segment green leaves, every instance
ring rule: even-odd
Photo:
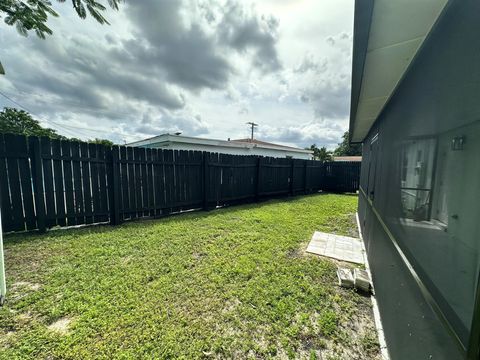
[[[20,35],[27,36],[30,31],[34,31],[38,37],[43,39],[48,35],[52,35],[52,30],[47,26],[48,16],[58,17],[58,15],[52,7],[52,2],[48,0],[30,0],[26,1],[16,0],[2,0],[0,3],[0,16],[4,14],[4,22],[8,25],[15,26]],[[88,14],[101,24],[110,24],[101,13],[107,9],[101,2],[93,0],[71,0],[74,9],[80,18],[85,19]],[[108,0],[108,5],[113,9],[118,11],[119,3],[123,0]],[[56,0],[62,3],[66,0]]]
[[[59,134],[55,130],[48,128],[43,128],[38,121],[33,119],[31,115],[26,111],[5,107],[3,111],[0,112],[0,133],[8,133],[29,136],[45,136],[54,139],[68,139],[64,136]],[[96,138],[88,140],[89,143],[100,144],[109,147],[115,145],[111,140]],[[70,140],[79,141],[83,141],[76,138],[70,138]]]
[[[58,134],[54,129],[44,128],[26,112],[22,110],[18,110],[14,108],[4,108],[4,110],[0,112],[0,133],[8,133],[32,136],[45,136],[56,139],[66,138]]]
[[[95,20],[99,22],[101,24],[109,24],[109,22],[101,15],[100,11],[104,11],[106,8],[102,5],[98,3],[94,2],[91,3],[93,4],[87,4],[87,8],[91,16],[95,18]]]
[[[332,152],[328,150],[324,147],[319,148],[315,145],[317,144],[312,144],[309,148],[305,148],[308,150],[312,150],[313,151],[313,155],[315,160],[326,161],[331,161],[332,159]]]
[[[334,151],[334,155],[337,156],[361,156],[362,154],[362,145],[360,144],[350,144],[349,137],[349,133],[347,130],[342,137],[342,142],[338,144],[338,146]]]
[[[87,15],[85,8],[81,0],[72,0],[72,3],[75,10],[80,18],[85,19]]]

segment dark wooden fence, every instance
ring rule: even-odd
[[[341,192],[354,192],[358,190],[360,163],[323,163],[318,161],[250,156],[238,156],[205,152],[150,149],[120,146],[106,147],[102,145],[5,134],[0,136],[0,193],[3,230],[7,232],[34,230],[44,231],[48,228],[108,222],[118,224],[127,220],[146,217],[159,217],[183,211],[197,209],[212,209],[218,206],[257,201],[261,199],[276,196],[311,193],[319,190]]]

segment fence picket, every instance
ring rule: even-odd
[[[66,209],[67,223],[69,226],[76,225],[75,210],[74,204],[73,181],[73,177],[72,166],[71,162],[69,158],[71,159],[71,153],[70,142],[62,141],[61,144],[61,150],[63,166],[63,172],[65,200]]]
[[[15,135],[5,134],[5,148],[9,183],[11,202],[11,222],[12,230],[17,231],[25,230],[22,202],[22,198],[19,173],[18,164],[18,158],[22,155],[18,147],[19,137]],[[20,156],[15,157],[15,153]]]
[[[173,190],[174,180],[175,180],[174,175],[174,168],[173,164],[174,158],[174,154],[172,150],[163,150],[163,155],[164,163],[163,161],[165,172],[165,207],[164,214],[171,213],[174,206],[174,196],[175,194]]]
[[[111,149],[107,150],[106,158],[108,162],[107,170],[108,192],[109,199],[110,221],[111,225],[116,225],[121,223],[121,218],[120,211],[122,207],[120,202],[121,194],[120,180],[121,181],[120,173],[119,152],[119,147],[114,145]]]
[[[80,157],[80,143],[76,142],[71,142],[71,148],[72,164],[74,195],[74,204],[75,222],[78,224],[85,224],[85,215],[83,195],[83,188]]]
[[[98,218],[99,222],[105,222],[109,221],[108,195],[107,182],[106,155],[105,146],[103,145],[97,144],[97,153],[98,159],[97,163],[99,186],[99,199],[100,215]]]
[[[28,148],[27,139],[25,136],[17,137],[18,141],[16,150],[21,154],[25,154],[25,157],[18,158],[18,167],[21,186],[23,206],[23,214],[25,221],[26,230],[32,230],[37,227],[35,210],[34,205],[33,189],[32,174],[30,170],[29,152]]]
[[[82,183],[83,193],[84,207],[85,223],[90,224],[94,222],[93,194],[92,193],[91,166],[92,162],[88,161],[92,156],[90,155],[89,148],[89,144],[85,143],[80,143],[80,154],[82,159],[81,163],[82,175]]]
[[[40,232],[44,232],[46,229],[46,215],[45,202],[44,183],[42,173],[42,162],[40,142],[40,138],[36,137],[29,137],[29,146],[31,162],[33,187],[35,195],[36,225]]]
[[[146,151],[146,175],[147,179],[146,183],[147,189],[147,205],[148,211],[147,216],[155,216],[155,198],[153,184],[154,184],[153,180],[154,176],[153,171],[153,158],[152,149],[148,148]]]

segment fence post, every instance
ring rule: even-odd
[[[119,155],[119,147],[115,145],[111,148],[107,150],[107,159],[111,161],[107,161],[108,167],[107,165],[108,188],[109,195],[110,217],[110,225],[117,225],[121,223],[120,214],[120,188],[119,184],[120,180]]]
[[[209,180],[208,182],[209,175],[208,171],[209,171],[208,163],[209,157],[207,152],[203,152],[202,154],[203,158],[202,163],[203,161],[203,167],[202,165],[203,171],[203,209],[207,211],[209,210],[208,204],[209,196]]]
[[[320,183],[319,190],[324,191],[325,191],[325,166],[326,162],[324,161],[322,161],[320,169]]]
[[[290,180],[289,187],[290,185],[289,192],[292,197],[294,194],[294,160],[292,157],[291,162],[290,176]]]
[[[261,157],[259,156],[257,156],[256,163],[256,167],[255,186],[255,201],[258,202],[260,197],[260,184],[261,164]]]
[[[30,137],[29,139],[31,164],[32,168],[32,172],[33,188],[35,196],[35,204],[37,223],[37,227],[40,232],[46,232],[46,214],[45,207],[44,192],[42,172],[42,161],[40,143],[40,137]]]
[[[307,176],[307,168],[308,160],[304,160],[304,183],[303,185],[304,189],[304,193],[307,194],[307,183],[308,185]]]

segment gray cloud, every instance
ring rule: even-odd
[[[208,132],[208,128],[199,115],[193,116],[181,116],[169,114],[167,111],[159,115],[151,112],[145,112],[140,123],[135,129],[136,132],[149,136],[165,133],[171,133],[180,132],[192,136],[202,135]]]
[[[249,50],[253,51],[253,65],[265,73],[274,72],[281,69],[281,63],[275,46],[279,24],[278,20],[272,17],[258,17],[251,13],[244,7],[240,3],[229,1],[225,7],[226,11],[218,26],[218,32],[221,43],[225,44],[243,53]]]
[[[123,42],[123,46],[136,66],[142,66],[153,71],[163,73],[167,81],[191,90],[199,90],[203,88],[209,88],[216,89],[225,87],[234,69],[227,59],[220,54],[221,49],[216,46],[216,41],[213,35],[207,34],[206,29],[198,17],[188,19],[190,23],[187,27],[180,11],[185,4],[181,1],[162,1],[149,0],[129,3],[128,9],[129,17],[136,30],[135,39]],[[123,57],[120,52],[119,57]]]
[[[312,71],[316,73],[321,73],[327,70],[328,66],[328,62],[325,58],[321,61],[317,61],[312,54],[306,54],[299,65],[294,69],[295,74],[296,73],[305,73],[309,71]]]
[[[306,54],[298,66],[294,68],[293,72],[302,84],[299,88],[299,99],[304,103],[309,103],[313,108],[314,116],[319,119],[326,119],[343,121],[348,118],[349,114],[350,94],[350,77],[349,75],[351,63],[351,35],[342,31],[341,33],[327,37],[326,41],[332,48],[332,52],[329,57],[318,60],[311,54]]]
[[[167,81],[196,92],[204,88],[217,89],[225,88],[231,76],[237,71],[228,56],[232,50],[243,54],[251,50],[251,65],[263,72],[273,72],[281,68],[276,47],[278,22],[272,17],[260,17],[255,13],[246,9],[244,3],[229,1],[223,8],[214,3],[198,5],[203,12],[203,17],[185,15],[189,9],[193,12],[185,1],[160,1],[149,0],[129,3],[128,10],[130,20],[136,29],[135,38],[124,42],[123,47],[129,54],[129,58],[135,61],[136,67],[140,64],[153,71],[161,70],[165,75]],[[220,15],[215,15],[215,11],[221,11]],[[118,57],[125,58],[120,52]]]
[[[110,110],[119,108],[118,102],[121,98],[124,102],[139,101],[169,109],[179,109],[183,107],[185,102],[183,95],[177,90],[170,87],[161,78],[149,77],[149,74],[117,61],[116,52],[104,47],[102,56],[98,56],[98,49],[102,47],[102,43],[83,37],[69,38],[60,36],[54,41],[46,41],[34,38],[27,39],[16,48],[17,52],[29,53],[30,57],[19,57],[15,62],[9,63],[9,72],[17,90],[21,93],[40,95],[49,99],[50,105],[48,111],[53,112],[60,112],[69,110],[70,106],[81,108],[86,112],[98,110],[103,111],[108,115]],[[35,71],[24,71],[33,67]],[[37,104],[33,103],[29,104],[35,108]],[[41,107],[41,112],[45,112],[45,108]]]
[[[350,89],[349,84],[344,82],[342,83],[338,83],[331,81],[326,81],[319,84],[317,87],[309,89],[303,96],[307,96],[309,98],[309,102],[313,104],[315,117],[319,118],[342,119],[342,120],[348,117],[349,113]]]
[[[310,98],[305,94],[303,94],[300,96],[300,100],[304,103],[306,103],[310,102]]]
[[[272,10],[280,20],[271,16],[262,16],[251,3],[240,0],[144,0],[126,2],[119,12],[107,14],[113,26],[98,26],[92,21],[81,21],[65,6],[61,17],[51,22],[55,35],[42,41],[32,36],[23,39],[12,29],[0,24],[1,59],[7,70],[7,76],[1,78],[0,89],[30,109],[41,118],[53,120],[62,124],[90,128],[85,132],[95,134],[95,128],[106,132],[97,135],[119,141],[131,141],[165,132],[183,131],[186,135],[202,135],[228,138],[240,132],[247,118],[261,124],[260,139],[307,146],[314,142],[318,144],[336,144],[344,130],[336,127],[346,123],[348,115],[351,33],[347,25],[335,29],[318,27],[319,19],[305,15],[304,5],[298,7],[304,15],[290,19],[284,12],[285,6],[297,7],[295,0],[282,0],[281,11],[276,11],[279,0],[270,0],[270,6],[258,5]],[[321,9],[323,2],[312,2],[312,9]],[[295,126],[287,125],[296,118]],[[329,30],[338,34],[329,36]],[[309,28],[320,30],[304,31]]]
[[[64,22],[52,27],[55,35],[43,41],[35,37],[21,38],[10,28],[3,38],[7,40],[4,44],[7,49],[2,56],[2,61],[8,68],[6,80],[10,81],[12,95],[35,113],[47,119],[61,119],[102,118],[122,122],[123,129],[128,133],[127,128],[147,134],[160,131],[180,128],[191,135],[205,133],[207,127],[205,123],[196,119],[192,109],[186,110],[189,95],[196,95],[204,89],[227,89],[231,80],[238,72],[233,55],[251,51],[250,55],[242,57],[263,72],[280,68],[276,47],[277,38],[274,34],[278,25],[273,18],[261,18],[254,12],[245,10],[243,4],[230,1],[226,7],[211,3],[200,5],[186,0],[172,1],[146,0],[126,3],[121,12],[112,14],[130,29],[125,35],[114,26],[101,28],[104,33],[100,38]],[[147,123],[140,121],[145,113],[151,121]]]
[[[261,138],[268,141],[279,142],[290,144],[294,144],[301,147],[307,147],[314,143],[320,146],[325,146],[330,149],[335,148],[344,131],[344,129],[338,124],[332,124],[325,121],[318,122],[312,122],[300,125],[295,125],[280,127],[263,126],[259,131]]]
[[[352,43],[353,38],[351,33],[343,32],[340,33],[335,35],[328,36],[325,40],[327,44],[333,47],[334,47],[342,53],[344,54],[351,55]]]

